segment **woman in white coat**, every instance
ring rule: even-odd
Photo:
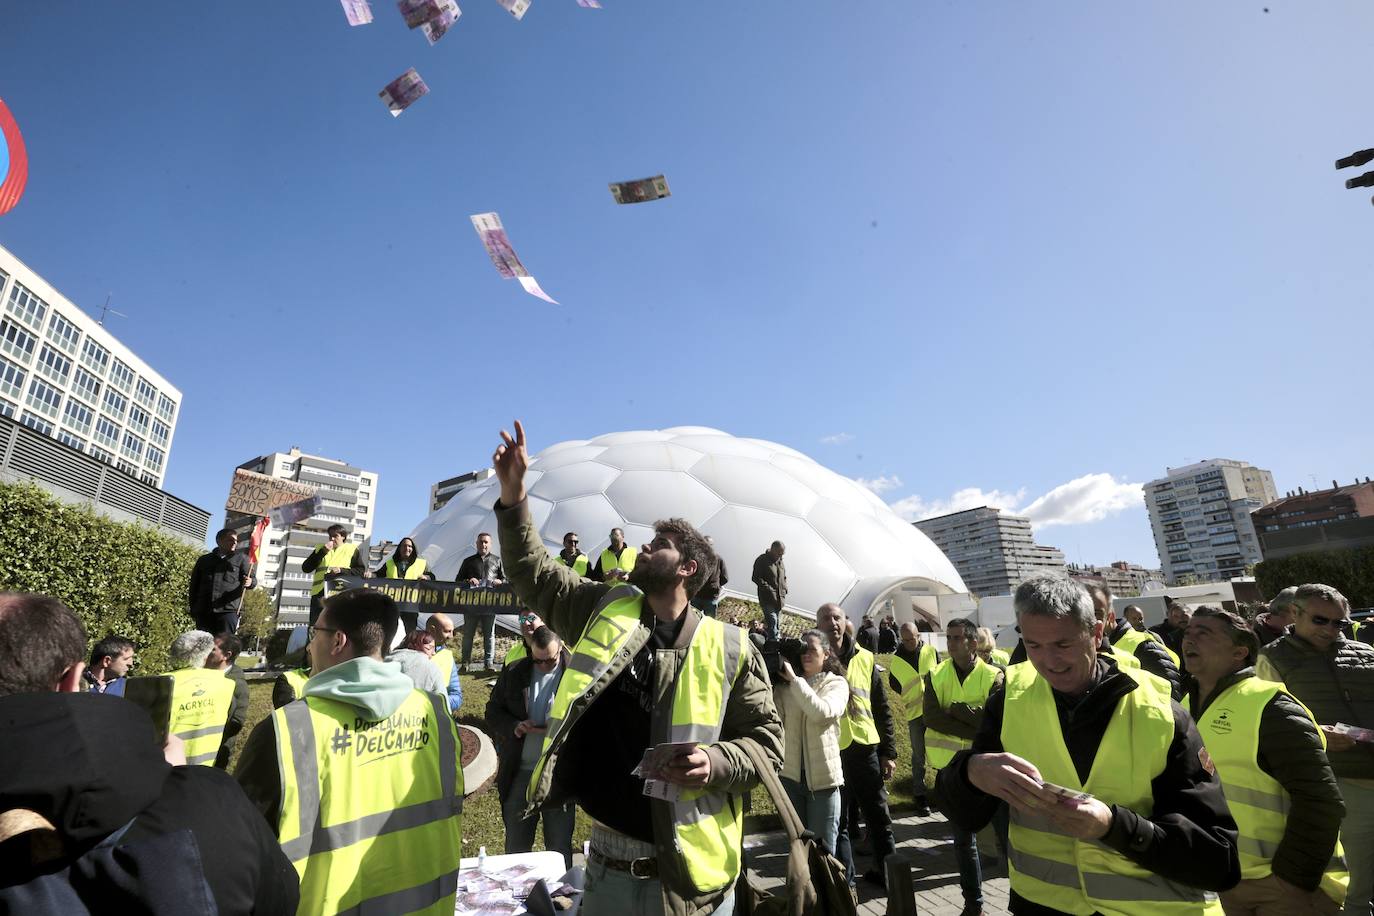
[[[843,665],[831,651],[828,637],[814,628],[801,635],[801,673],[796,673],[785,659],[781,661],[780,675],[784,683],[775,688],[775,697],[784,728],[784,758],[781,781],[804,824],[830,852],[834,853],[840,813],[840,788],[843,783],[839,746],[839,720],[845,712],[850,696]]]

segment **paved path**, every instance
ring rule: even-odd
[[[898,849],[914,851],[916,864],[913,879],[918,915],[923,916],[959,916],[963,908],[958,871],[945,819],[937,813],[924,818],[911,815],[898,818],[894,823],[894,834]],[[778,832],[748,836],[746,845],[762,844],[746,851],[748,866],[761,885],[771,890],[780,890],[786,866],[786,846],[784,834]],[[984,913],[990,916],[1008,914],[1008,884],[1004,863],[990,865],[984,857],[983,864]],[[859,912],[868,916],[883,916],[887,911],[887,899],[882,888],[859,880]],[[861,873],[871,867],[872,859],[858,854],[855,865]]]

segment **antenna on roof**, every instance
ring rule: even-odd
[[[107,293],[107,298],[101,310],[101,314],[97,324],[103,326],[107,313],[120,317],[128,317],[127,315],[117,310],[110,307],[110,301],[112,297],[112,293]]]

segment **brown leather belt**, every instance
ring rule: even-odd
[[[658,877],[657,857],[643,857],[630,860],[616,859],[605,855],[595,848],[590,848],[588,856],[590,861],[599,863],[610,869],[628,873],[635,878],[649,879]]]

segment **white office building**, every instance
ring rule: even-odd
[[[160,489],[163,483],[182,396],[181,392],[10,252],[0,246],[0,294],[5,306],[0,318],[0,416],[9,417],[43,435],[49,436]]]
[[[1244,575],[1246,566],[1263,559],[1250,512],[1278,498],[1271,472],[1238,460],[1210,459],[1183,467],[1168,469],[1167,476],[1144,484],[1145,500],[1166,585],[1224,581]]]
[[[374,531],[379,475],[339,460],[306,454],[294,447],[289,452],[264,455],[239,465],[243,469],[287,480],[310,484],[318,488],[324,505],[320,513],[285,530],[269,524],[263,536],[257,571],[259,586],[269,592],[279,612],[277,627],[290,627],[307,623],[313,575],[300,571],[303,560],[327,539],[326,531],[331,525],[342,524],[350,531],[349,537],[367,557],[367,545]],[[241,548],[246,549],[257,518],[229,512],[224,526],[238,531]]]
[[[984,506],[918,521],[913,524],[936,544],[955,567],[968,590],[980,597],[1011,595],[1024,580],[1041,573],[1064,573],[1066,566],[1065,555],[1055,547],[1035,543],[1029,518],[1005,512],[997,508]]]

